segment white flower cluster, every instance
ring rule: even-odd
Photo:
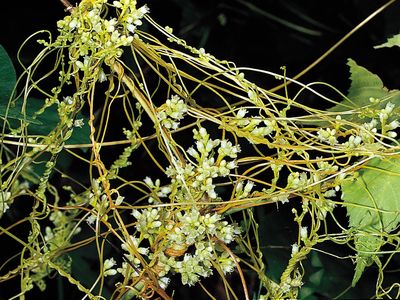
[[[231,272],[234,268],[234,263],[227,253],[219,248],[215,248],[215,242],[210,241],[209,237],[215,237],[227,244],[231,243],[240,233],[239,227],[234,224],[230,224],[226,221],[222,220],[222,216],[216,213],[201,215],[198,210],[192,209],[191,211],[179,212],[176,215],[176,221],[167,225],[169,232],[166,238],[168,250],[172,249],[177,250],[186,249],[190,246],[194,246],[194,254],[184,253],[183,260],[170,254],[170,257],[162,256],[160,260],[165,269],[177,273],[181,274],[181,279],[183,284],[193,285],[198,281],[200,277],[209,277],[212,273],[212,265],[216,262],[224,273]],[[166,253],[174,253],[173,251],[166,251]]]
[[[156,266],[158,278],[164,288],[169,284],[169,275],[180,274],[182,284],[193,285],[202,277],[207,277],[212,274],[214,266],[218,266],[224,274],[234,271],[235,263],[226,251],[221,247],[216,247],[217,240],[229,245],[240,233],[240,228],[235,224],[229,224],[217,213],[207,213],[203,215],[195,208],[173,214],[164,208],[149,208],[140,210],[133,210],[132,215],[137,219],[136,229],[140,237],[133,236],[121,246],[123,250],[128,253],[123,256],[130,262],[123,262],[120,268],[114,268],[116,263],[113,257],[104,261],[104,276],[110,276],[119,273],[126,278],[137,278],[142,269],[141,262],[134,254],[138,253],[149,262],[153,261]],[[151,247],[144,247],[140,245],[142,241]],[[188,247],[193,247],[192,253],[187,253]],[[157,252],[152,253],[149,249],[157,249]]]
[[[116,264],[116,262],[114,258],[109,258],[111,259],[106,259],[103,264],[104,272],[104,276],[111,276],[116,274],[118,272],[113,268]]]
[[[327,161],[325,161],[321,160],[317,162],[318,170],[320,172],[330,173],[334,173],[338,170],[338,166],[330,163]],[[317,157],[318,159],[322,159],[322,157]]]
[[[344,135],[343,131],[338,133],[337,129],[331,128],[320,128],[317,134],[317,139],[332,146],[342,146],[346,149],[369,148],[375,148],[378,146],[376,143],[378,133],[380,139],[385,138],[396,138],[398,132],[394,131],[400,127],[400,123],[396,118],[395,105],[389,101],[384,108],[372,110],[373,115],[371,119],[364,123],[357,129],[356,128],[357,133],[352,133],[345,142],[341,143],[338,142],[338,138],[339,134]],[[379,105],[380,101],[376,99],[369,99],[373,103]],[[340,114],[336,118],[339,122],[341,119]],[[369,117],[371,117],[371,112],[369,111]],[[338,122],[335,126],[340,125]]]
[[[336,131],[335,129],[327,128],[320,128],[318,132],[317,133],[318,140],[322,141],[320,142],[325,142],[332,146],[337,144],[338,142],[336,135]]]
[[[75,211],[66,211],[54,210],[50,215],[49,220],[53,223],[53,227],[47,226],[45,228],[45,232],[44,239],[47,243],[44,249],[52,251],[56,250],[62,247],[69,245],[71,237],[81,232],[81,228],[76,226],[77,223],[72,221],[74,217]]]
[[[183,167],[181,162],[177,162],[166,169],[166,175],[171,178],[171,184],[161,187],[156,185],[158,181],[152,183],[148,178],[146,183],[153,191],[156,196],[163,197],[169,195],[172,201],[186,202],[189,200],[198,201],[204,198],[219,199],[215,189],[216,187],[213,181],[215,177],[227,177],[237,166],[236,158],[240,150],[239,145],[233,145],[230,140],[211,139],[205,128],[201,127],[193,130],[195,142],[195,146],[189,147],[186,153],[195,160],[190,159]],[[149,198],[150,202],[154,201],[153,196]]]
[[[181,260],[178,260],[174,257],[168,257],[164,255],[161,255],[158,265],[163,268],[160,274],[166,276],[169,272],[173,274],[180,274],[182,284],[191,286],[197,283],[201,277],[206,278],[213,274],[213,264],[216,264],[224,274],[232,272],[236,265],[227,252],[217,253],[210,242],[199,242],[195,244],[195,252],[192,254],[186,253]]]
[[[290,194],[286,193],[280,193],[276,196],[273,196],[272,199],[273,202],[281,202],[282,204],[289,203],[289,198]]]
[[[287,189],[293,189],[297,190],[297,189],[301,190],[305,188],[310,184],[310,180],[307,178],[307,174],[304,172],[298,173],[300,172],[293,172],[289,174],[287,180]]]
[[[1,185],[0,194],[0,219],[9,208],[10,206],[13,202],[16,196],[23,194],[28,189],[29,185],[28,181],[20,182],[19,180],[15,180],[11,187],[9,188],[3,188],[8,186],[4,183],[2,187]],[[1,165],[1,161],[0,159],[0,163]]]
[[[195,209],[190,210],[192,211],[178,212],[176,216],[179,226],[173,226],[173,224],[167,224],[171,231],[170,235],[167,238],[171,244],[192,245],[197,241],[206,239],[207,236],[214,236],[221,240],[227,244],[231,243],[240,232],[238,227],[234,225],[229,225],[227,221],[222,221],[222,216],[216,213],[212,214],[208,213],[202,216],[199,211]]]
[[[313,172],[309,178],[306,172],[293,172],[288,175],[286,189],[292,189],[302,191],[306,191],[307,187],[313,184],[321,184],[324,178],[332,174],[336,174],[339,168],[338,166],[328,161],[324,161],[321,157],[316,157],[322,160],[318,160],[317,164],[318,169]],[[345,174],[335,177],[335,181],[332,187],[326,190],[322,194],[318,194],[318,201],[313,201],[318,209],[317,216],[322,220],[326,218],[327,213],[332,211],[336,206],[335,202],[326,198],[331,198],[336,196],[336,192],[339,191],[340,187],[341,180],[344,178]],[[309,201],[303,201],[303,210],[308,210]],[[280,200],[284,204],[287,200],[287,196],[283,202],[280,198],[275,200]]]
[[[170,99],[167,99],[166,103],[159,108],[159,112],[157,114],[158,119],[164,127],[174,130],[178,128],[180,123],[179,120],[183,119],[184,115],[187,111],[187,106],[185,102],[177,95],[173,95]]]
[[[381,109],[378,114],[380,121],[382,124],[386,122],[391,115],[395,106],[393,103],[389,102],[388,102],[385,107],[386,108]]]
[[[253,143],[257,143],[257,139],[263,138],[270,135],[274,132],[278,130],[278,126],[276,121],[272,119],[266,119],[251,117],[246,117],[248,111],[244,108],[240,108],[237,112],[236,117],[230,120],[230,125],[234,125],[239,127],[242,130],[249,132],[248,140]]]
[[[249,196],[254,186],[254,182],[250,181],[247,181],[246,185],[243,184],[243,181],[241,181],[236,185],[235,194],[235,198],[237,199],[241,199],[245,198]]]
[[[144,180],[144,181],[148,187],[152,190],[152,193],[156,195],[158,197],[169,197],[167,196],[171,193],[172,189],[170,185],[162,186],[160,186],[161,182],[160,179],[156,179],[154,183],[150,177],[146,177]],[[155,199],[151,196],[148,198],[149,203],[153,203]]]
[[[159,209],[153,209],[147,209],[139,211],[140,210],[134,210],[133,209],[132,214],[137,220],[136,230],[141,233],[142,233],[144,238],[148,238],[152,235],[156,235],[161,229],[162,223],[160,220]]]
[[[359,133],[359,137],[361,140],[361,142],[368,143],[373,143],[374,141],[374,137],[378,131],[377,127],[378,125],[378,121],[375,119],[370,120],[372,121],[362,124],[361,129]]]
[[[193,170],[194,180],[190,186],[194,189],[200,189],[201,192],[206,192],[211,199],[217,199],[217,194],[213,182],[213,178],[220,177],[224,177],[229,175],[231,171],[237,167],[236,159],[240,149],[239,145],[234,145],[228,140],[211,139],[205,128],[200,127],[199,130],[193,129],[196,148],[190,147],[187,151],[188,154],[193,157],[196,161],[193,165]],[[215,152],[218,153],[217,158],[213,157]],[[232,160],[226,160],[226,158],[231,158]]]
[[[384,126],[384,130],[389,137],[393,138],[397,137],[397,133],[395,131],[391,131],[400,127],[400,124],[398,120],[395,120]]]
[[[336,206],[335,202],[329,199],[320,199],[317,201],[315,201],[316,205],[318,208],[317,215],[320,220],[324,220],[325,219],[328,212],[332,212],[333,210]],[[327,198],[336,196],[336,191],[334,190],[329,190],[324,193],[324,197],[326,197]]]
[[[60,33],[55,45],[66,46],[70,44],[71,53],[70,54],[71,58],[80,69],[85,70],[90,66],[90,62],[92,58],[100,60],[115,57],[119,57],[122,53],[121,47],[130,45],[133,41],[136,28],[142,24],[141,19],[150,11],[146,5],[136,9],[136,0],[126,0],[114,1],[112,5],[117,11],[118,18],[105,19],[101,16],[107,4],[108,0],[96,0],[92,1],[82,1],[79,6],[73,9],[71,15],[66,16],[63,20],[58,21],[57,26]]]
[[[362,142],[362,140],[361,136],[356,135],[351,135],[348,140],[348,141],[345,142],[344,145],[346,148],[350,148],[351,149],[359,147]]]
[[[9,208],[9,207],[8,203],[11,197],[11,192],[7,191],[0,191],[0,218]]]

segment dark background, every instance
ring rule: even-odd
[[[151,16],[161,24],[173,27],[175,32],[194,46],[203,47],[209,52],[222,59],[233,60],[239,66],[248,66],[278,72],[281,66],[287,66],[287,76],[293,76],[317,58],[372,12],[386,2],[374,0],[328,0],[324,1],[310,0],[299,1],[291,0],[280,1],[264,0],[241,1],[252,4],[257,9],[251,9],[238,0],[151,0],[139,1],[139,5],[147,3],[151,10]],[[384,82],[391,88],[398,86],[396,79],[399,74],[397,49],[388,49],[374,50],[373,46],[384,42],[386,38],[400,31],[399,3],[397,2],[384,11],[355,34],[321,64],[304,77],[303,82],[323,80],[338,87],[348,88],[346,60],[352,58],[362,65],[381,76]],[[2,25],[0,42],[14,59],[21,43],[31,34],[38,30],[46,29],[55,34],[55,23],[65,15],[64,8],[58,0],[44,0],[40,1],[10,1],[6,7],[2,6]],[[32,51],[25,50],[22,56],[28,62],[36,52],[31,42]],[[289,28],[285,21],[298,28]],[[273,20],[278,17],[281,22]],[[220,22],[223,17],[225,23]]]
[[[253,67],[281,73],[280,66],[286,66],[288,77],[293,76],[309,65],[370,14],[386,1],[368,0],[306,0],[302,1],[288,0],[281,1],[265,0],[242,1],[236,0],[150,0],[139,1],[139,5],[147,3],[150,8],[152,17],[162,25],[173,27],[175,33],[196,47],[203,47],[218,58],[234,61],[237,66]],[[380,76],[387,87],[392,89],[400,87],[399,78],[400,73],[399,50],[395,48],[374,50],[373,46],[383,43],[389,37],[400,32],[400,3],[396,2],[376,17],[346,41],[319,65],[301,78],[301,82],[323,81],[331,84],[346,93],[350,82],[346,60],[350,58]],[[0,42],[11,56],[18,71],[17,52],[20,45],[31,34],[44,28],[56,35],[55,23],[65,15],[64,8],[58,0],[43,0],[41,1],[12,1],[2,8],[2,16]],[[21,55],[22,62],[27,63],[34,58],[39,48],[31,42]],[[71,295],[57,296],[57,286],[61,284],[68,288],[68,283],[63,284],[58,280],[48,287],[54,290],[54,299],[80,299],[80,295]],[[271,232],[263,232],[269,236],[278,231],[281,235],[276,239],[283,241],[289,237],[290,233],[281,228],[270,227]],[[254,80],[263,87],[273,87],[274,83],[269,82],[266,78],[252,75]],[[281,212],[279,217],[272,215],[262,222],[280,224],[279,220],[285,212]],[[27,299],[42,299],[44,294],[34,293]],[[0,283],[0,300],[7,294]],[[176,294],[176,299],[181,299],[190,292],[183,292]],[[313,299],[325,299],[323,295],[315,294]],[[325,271],[334,265],[328,262],[325,266]],[[194,299],[205,299],[199,293]],[[253,9],[244,3],[253,4]],[[336,277],[340,274],[335,267]],[[8,249],[3,247],[0,253]],[[289,211],[288,218],[292,217]],[[260,219],[266,216],[261,214]],[[213,283],[211,278],[208,283]]]

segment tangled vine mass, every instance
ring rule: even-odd
[[[285,75],[262,70],[238,67],[232,62],[218,59],[204,50],[192,47],[175,35],[171,27],[162,27],[152,19],[150,10],[146,5],[138,6],[135,0],[83,0],[74,7],[64,0],[67,15],[57,23],[58,35],[54,38],[45,30],[32,38],[43,47],[34,61],[23,69],[2,118],[0,218],[0,239],[11,237],[17,246],[15,252],[2,259],[0,267],[0,283],[19,280],[19,292],[13,297],[22,299],[34,289],[47,290],[49,277],[61,276],[90,299],[172,298],[177,286],[200,286],[211,299],[214,292],[201,282],[207,278],[220,278],[225,294],[238,299],[297,299],[306,273],[301,263],[324,243],[333,243],[355,249],[351,258],[356,266],[355,285],[364,269],[375,263],[380,268],[392,258],[377,255],[385,244],[392,254],[398,249],[399,236],[392,232],[397,226],[399,213],[389,222],[379,214],[393,216],[393,212],[378,206],[370,208],[347,200],[347,187],[356,183],[363,168],[375,160],[388,161],[395,165],[399,146],[396,132],[399,127],[398,91],[364,97],[361,104],[326,84],[336,94],[336,100],[317,91],[320,83],[304,84]],[[271,278],[266,271],[269,261],[262,251],[259,238],[259,225],[254,211],[266,206],[276,209],[290,207],[298,237],[289,250],[290,257],[279,279]],[[96,273],[91,282],[84,282],[74,271],[76,251],[91,249],[96,255],[94,269]],[[375,210],[374,224],[346,224],[335,217],[335,210],[344,206],[349,213],[361,206],[360,214]],[[280,85],[274,92],[261,87],[245,78],[253,71]],[[11,224],[3,220],[23,201],[27,212]],[[334,109],[321,110],[303,102],[311,94]],[[396,285],[384,285],[382,276],[377,276],[376,295],[382,295],[395,289]],[[45,133],[38,127],[51,113],[56,120]],[[289,95],[286,88],[289,84],[298,87],[295,95]],[[29,227],[27,236],[18,234],[19,226]],[[350,70],[360,70],[360,66],[349,59]],[[249,287],[249,278],[255,278],[260,287]],[[227,279],[237,273],[236,285]],[[54,84],[50,91],[43,88],[49,82]],[[72,162],[72,167],[66,167],[59,161]]]

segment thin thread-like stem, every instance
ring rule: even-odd
[[[226,252],[227,252],[234,262],[235,264],[241,280],[244,294],[246,300],[250,300],[249,294],[248,291],[246,284],[246,281],[243,273],[241,269],[238,261],[233,253],[222,241],[218,241],[218,244],[222,246]]]
[[[67,8],[64,9],[68,12],[69,12],[73,9],[73,5],[67,0],[60,0],[62,4]]]
[[[398,0],[390,0],[372,13],[355,27],[337,42],[322,55],[319,57],[311,64],[296,75],[292,78],[295,80],[299,78],[311,70],[335,50],[349,38],[360,29],[380,13],[386,9],[386,8]],[[270,92],[274,92],[290,84],[290,82],[287,82],[269,90]]]

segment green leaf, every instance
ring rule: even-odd
[[[264,208],[258,208],[255,212],[259,226],[258,232],[259,236],[260,248],[265,259],[266,265],[266,275],[275,282],[279,282],[283,271],[284,271],[290,258],[291,252],[291,245],[296,242],[297,234],[288,224],[292,225],[291,217],[292,215],[291,211],[288,206],[281,206],[278,211],[268,211]]]
[[[380,45],[374,46],[375,49],[383,48],[387,47],[389,48],[395,46],[396,46],[400,47],[400,34],[398,34],[388,39],[387,38],[387,42]]]
[[[0,119],[10,119],[21,120],[39,125],[41,125],[41,122],[32,118],[21,113],[21,107],[15,107],[8,105],[11,95],[16,84],[16,72],[14,68],[11,60],[4,48],[0,44]]]
[[[400,106],[400,90],[388,90],[378,75],[375,74],[363,67],[358,65],[354,60],[348,59],[347,65],[350,67],[350,78],[351,82],[347,97],[334,106],[327,109],[330,112],[343,112],[351,110],[359,110],[350,114],[341,114],[341,118],[353,122],[360,124],[371,121],[369,120],[376,116],[376,111],[385,108],[389,101],[397,106]],[[305,120],[307,119],[297,122],[304,124],[320,126],[329,126],[328,122],[324,120]],[[377,103],[371,103],[370,98],[381,100]],[[391,122],[397,116],[393,116],[389,118],[388,122]]]
[[[351,83],[347,98],[335,106],[328,109],[331,112],[341,112],[364,107],[371,106],[370,98],[373,98],[381,100],[377,107],[374,106],[375,109],[383,109],[389,101],[398,106],[400,105],[400,90],[388,90],[384,85],[381,79],[375,74],[363,67],[358,65],[354,60],[348,59],[348,65],[350,68],[351,77],[350,75]],[[343,116],[342,118],[353,121],[360,122],[360,120],[368,117],[362,114],[355,113]]]
[[[400,209],[399,192],[398,188],[400,185],[400,158],[392,158],[383,160],[376,158],[370,161],[358,174],[359,176],[352,182],[348,181],[342,185],[342,195],[349,219],[349,225],[357,233],[355,239],[355,245],[358,255],[356,262],[356,271],[353,280],[353,286],[355,285],[366,267],[372,264],[376,258],[375,254],[382,246],[384,241],[380,234],[385,233],[389,233],[396,228],[400,221]]]
[[[7,119],[7,120],[11,119],[23,121],[39,125],[43,124],[39,121],[33,118],[25,115],[21,113],[19,108],[13,107],[11,108],[4,105],[0,105],[0,119]],[[2,126],[2,123],[0,123],[0,126]]]
[[[351,280],[354,273],[351,265],[348,260],[339,260],[331,255],[325,255],[316,251],[312,251],[308,257],[308,259],[303,261],[302,265],[304,269],[305,275],[303,279],[304,284],[300,290],[298,300],[305,300],[330,299],[367,299],[374,291],[374,285],[368,284],[372,278],[367,277],[363,278],[362,283],[363,285],[359,287],[349,289],[349,283]],[[339,246],[332,243],[327,243],[319,247],[326,253],[342,253],[343,249]]]
[[[11,60],[7,53],[5,49],[0,45],[0,104],[2,105],[7,104],[9,100],[13,90],[16,83],[16,73]],[[0,116],[2,116],[2,110],[0,110]]]
[[[57,106],[53,105],[47,108],[43,113],[39,115],[35,118],[33,118],[34,114],[41,109],[44,104],[43,100],[35,98],[28,98],[26,102],[25,110],[27,115],[26,120],[32,120],[28,127],[28,133],[38,135],[48,135],[58,124],[60,120],[58,115]],[[88,119],[79,113],[77,116],[77,119],[84,119],[84,125],[80,128],[74,128],[73,134],[68,140],[65,144],[76,144],[89,143],[90,128],[88,124]],[[16,105],[13,109],[13,111],[21,111],[22,101],[18,100]],[[20,125],[16,121],[10,122],[14,128]],[[25,117],[21,114],[14,119],[23,120]],[[19,119],[21,115],[23,118]]]

